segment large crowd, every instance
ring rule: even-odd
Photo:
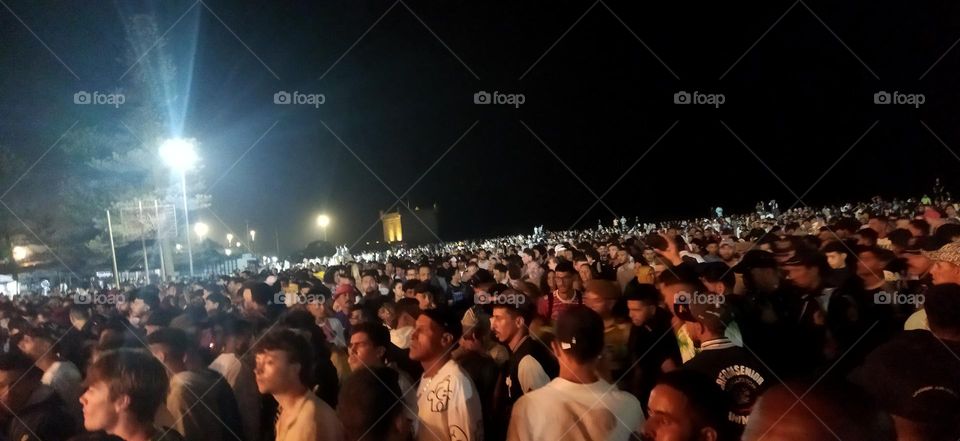
[[[78,287],[0,299],[0,440],[354,441],[359,440],[648,440],[652,441],[799,440],[958,440],[960,436],[960,227],[956,206],[940,188],[930,198],[872,201],[819,208],[780,208],[775,201],[759,203],[754,213],[725,216],[718,207],[706,218],[654,223],[617,219],[610,225],[587,230],[549,232],[538,226],[535,234],[403,248],[307,261],[285,268],[262,268],[205,279]]]

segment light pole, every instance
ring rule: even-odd
[[[16,284],[16,293],[18,296],[21,292],[19,278],[19,267],[21,262],[28,257],[30,253],[29,248],[22,246],[14,246],[12,250],[12,256],[15,262],[16,266],[15,282]]]
[[[317,217],[317,225],[321,228],[323,235],[323,240],[327,242],[327,228],[330,224],[331,220],[329,216],[325,214],[322,214]]]
[[[181,188],[184,208],[185,226],[189,229],[189,212],[186,189],[185,178],[186,172],[192,168],[199,159],[194,149],[196,140],[190,139],[173,138],[166,141],[160,146],[160,156],[167,165],[176,172],[180,173]],[[192,251],[192,246],[189,231],[187,231],[186,238],[190,276],[194,277],[194,269]]]
[[[249,232],[250,237],[251,241],[251,250],[254,254],[256,253],[255,248],[255,239],[256,231],[251,229]]]

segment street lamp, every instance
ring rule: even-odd
[[[329,225],[331,221],[330,217],[326,214],[322,214],[317,217],[317,224],[321,229],[323,233],[323,240],[326,241],[327,237],[326,230]]]
[[[197,222],[194,226],[194,231],[196,235],[197,233],[198,238],[202,241],[203,237],[206,236],[209,231],[209,226],[202,222]]]
[[[230,246],[233,242],[234,235],[232,233],[228,233],[226,236],[227,241],[227,245]]]
[[[231,256],[232,252],[232,249],[228,248],[226,248],[225,251],[225,255],[227,256]]]
[[[174,138],[164,141],[160,148],[159,153],[162,160],[175,172],[180,173],[182,194],[184,209],[185,225],[189,228],[189,219],[185,177],[187,171],[193,168],[199,158],[195,151],[195,140],[191,139]],[[190,276],[194,277],[194,270],[191,240],[188,232],[186,236]]]
[[[254,230],[250,230],[249,233],[251,240],[251,251],[255,253],[255,239],[256,231]]]

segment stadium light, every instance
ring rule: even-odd
[[[327,228],[331,222],[331,218],[325,214],[320,214],[317,218],[317,225],[321,228],[323,235],[323,240],[326,241],[327,239]]]
[[[166,140],[162,143],[159,150],[159,154],[162,160],[175,172],[180,173],[184,210],[185,224],[189,229],[189,212],[187,200],[185,177],[187,171],[193,168],[193,166],[200,160],[195,150],[196,141],[192,139],[174,138]],[[188,232],[186,238],[189,264],[190,276],[194,277],[194,270],[191,239]]]
[[[28,247],[19,246],[15,246],[12,250],[12,256],[15,261],[21,261],[25,259],[30,255]]]
[[[201,240],[208,234],[209,230],[209,226],[202,222],[197,222],[194,226],[194,231]]]

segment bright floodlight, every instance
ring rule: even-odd
[[[195,141],[192,139],[173,138],[165,141],[161,146],[159,152],[162,159],[167,165],[176,171],[183,172],[191,169],[199,159],[195,150]]]
[[[255,240],[256,231],[254,230],[250,230],[249,233],[251,240]]]
[[[228,247],[233,241],[234,235],[229,233],[226,235]]]
[[[203,238],[209,231],[209,226],[206,224],[202,222],[197,222],[194,227],[194,231],[197,235],[198,237]]]
[[[229,248],[226,248],[225,251],[226,256],[231,256],[232,252],[233,251]]]
[[[25,259],[29,254],[29,250],[27,247],[19,246],[14,246],[12,252],[12,256],[16,261],[20,261]]]
[[[317,225],[322,228],[326,228],[330,223],[331,220],[329,216],[325,215],[319,215],[317,219]]]

